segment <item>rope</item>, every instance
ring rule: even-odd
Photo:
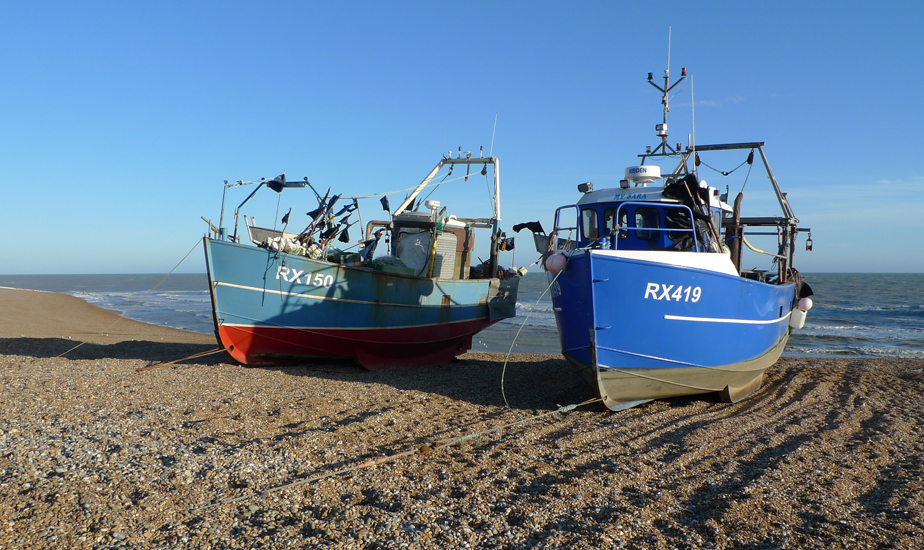
[[[733,169],[729,171],[723,171],[713,167],[702,161],[697,154],[695,161],[699,164],[701,164],[722,175],[727,176],[731,174],[745,164],[748,163],[748,159],[747,159]],[[753,154],[753,149],[750,153]]]
[[[433,186],[433,189],[417,204],[425,203],[428,198],[434,193],[441,184],[445,182],[447,178],[451,175],[452,171],[450,170],[438,183]]]
[[[461,444],[494,433],[503,434],[504,430],[553,415],[558,415],[569,412],[579,407],[603,401],[601,398],[594,398],[575,404],[560,406],[555,410],[510,422],[484,430],[474,432],[458,437],[427,442],[395,454],[373,458],[360,463],[268,488],[258,493],[253,492],[230,498],[226,498],[191,510],[194,513],[215,508],[227,504],[237,503],[257,496],[266,497],[272,493],[301,486],[395,461],[411,456],[428,457],[451,446]],[[506,407],[510,409],[503,387],[504,373],[515,342],[526,322],[541,300],[558,278],[560,272],[548,285],[525,318],[515,336],[505,359],[502,375],[502,392]],[[186,359],[218,352],[224,350],[218,349],[191,356]],[[137,370],[145,370],[158,367],[163,365],[155,365]]]
[[[341,195],[341,200],[350,199],[359,199],[372,198],[413,191],[418,187],[416,184],[415,186],[408,188],[385,192],[354,195]],[[443,183],[448,183],[466,178],[464,175],[454,178],[446,180],[449,174],[447,174],[444,179],[437,183],[428,183],[424,188],[441,185]]]
[[[486,190],[488,194],[488,200],[491,207],[491,211],[494,212],[495,208],[494,194],[492,188],[490,179],[488,177],[487,173],[484,174],[486,185]]]
[[[501,382],[501,390],[505,405],[509,410],[510,407],[505,394],[504,385],[504,381],[507,363],[512,352],[512,350],[519,335],[532,313],[538,305],[541,300],[551,287],[557,280],[561,273],[560,271],[553,279],[534,304],[524,319],[516,333],[514,338],[506,355],[502,371]]]
[[[218,348],[216,349],[197,353],[180,359],[148,366],[137,368],[135,372],[141,372],[158,368],[174,364],[178,362],[202,357],[226,351],[226,348]]]
[[[170,272],[149,291],[134,305],[126,312],[121,315],[110,325],[103,330],[107,332],[120,321],[146,300],[149,295],[153,292],[182,264],[199,244],[198,239],[196,243],[187,254],[170,271]],[[58,355],[54,358],[59,358],[71,352],[85,344],[85,342],[81,342],[81,343]]]
[[[193,513],[215,508],[225,504],[235,503],[258,496],[266,497],[272,493],[300,486],[371,467],[391,462],[414,455],[421,457],[428,457],[451,446],[459,444],[488,435],[495,432],[502,435],[504,430],[513,427],[549,416],[569,412],[579,407],[601,401],[601,398],[594,398],[576,404],[561,406],[551,411],[484,430],[449,439],[440,440],[426,443],[393,455],[383,456],[371,459],[364,462],[269,488],[259,493],[248,493],[235,497],[224,499],[190,510]]]
[[[749,177],[752,167],[753,169],[753,164],[750,164],[748,170],[740,192],[742,194],[744,190],[749,179]]]
[[[763,254],[777,258],[781,258],[785,259],[787,257],[782,255],[770,253],[756,248],[749,243],[746,238],[742,234],[742,240],[747,247],[751,250],[757,253]]]

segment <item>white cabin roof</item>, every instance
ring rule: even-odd
[[[678,203],[679,201],[662,197],[663,186],[644,186],[624,188],[612,188],[596,190],[586,193],[577,201],[577,205],[583,206],[592,204],[631,201],[646,202],[661,202]],[[710,206],[731,212],[732,208],[717,197],[715,188],[710,187]]]
[[[644,187],[614,188],[595,190],[584,194],[577,202],[578,205],[585,205],[597,203],[619,202],[626,201],[660,201],[669,199],[663,199],[661,193],[664,187],[658,186],[648,186]]]

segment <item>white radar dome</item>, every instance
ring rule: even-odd
[[[633,166],[625,169],[625,179],[633,182],[637,184],[645,184],[653,182],[661,177],[660,167],[655,165],[644,165],[640,166]]]

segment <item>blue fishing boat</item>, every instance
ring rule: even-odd
[[[349,242],[348,229],[361,221],[350,221],[359,214],[359,198],[319,193],[306,181],[287,181],[285,176],[254,182],[225,183],[225,190],[241,185],[259,184],[235,211],[233,233],[219,223],[204,239],[204,244],[217,340],[236,361],[250,365],[329,357],[351,358],[368,369],[444,364],[471,348],[473,335],[504,318],[514,317],[519,273],[498,267],[498,257],[508,241],[499,229],[500,211],[499,160],[495,157],[476,157],[460,151],[458,158],[444,157],[419,185],[412,188],[398,208],[383,220],[368,221],[359,246],[343,249],[337,247]],[[238,237],[239,211],[258,190],[268,187],[280,194],[286,188],[300,188],[311,187],[318,206],[308,214],[304,231],[288,232],[289,213],[282,218],[282,229],[260,227],[244,215],[249,244]],[[466,218],[451,214],[438,201],[418,199],[421,192],[447,182],[454,166],[465,166],[467,183],[473,164],[486,179],[493,170],[493,215],[489,218]],[[472,264],[476,229],[490,234],[489,260],[480,265]],[[378,196],[386,213],[389,209],[387,194]]]
[[[547,236],[537,222],[529,223],[550,281],[553,305],[563,355],[590,381],[607,407],[615,411],[659,398],[717,392],[727,401],[735,402],[762,387],[765,370],[779,359],[791,331],[803,327],[813,292],[792,266],[798,233],[808,232],[806,248],[811,250],[811,233],[797,220],[766,159],[763,142],[705,145],[671,146],[667,139],[668,94],[686,75],[669,87],[669,68],[660,87],[649,72],[648,82],[662,92],[663,122],[655,127],[661,144],[639,156],[642,162],[628,168],[619,188],[594,189],[592,183],[579,184],[580,199],[556,210],[553,229]],[[748,155],[739,166],[752,166],[757,151],[782,212],[774,216],[742,217],[743,192],[729,205],[720,190],[710,186],[696,173],[703,156],[725,154]],[[745,269],[741,262],[744,247],[768,256],[769,269]],[[766,253],[747,240],[775,236],[776,248]],[[654,161],[668,160],[674,168],[663,171]]]

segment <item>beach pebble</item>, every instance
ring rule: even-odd
[[[790,548],[877,547],[887,540],[895,548],[914,548],[924,537],[924,488],[920,458],[924,448],[921,396],[924,392],[921,360],[783,359],[769,371],[765,387],[740,403],[726,404],[711,396],[660,401],[612,414],[593,405],[554,415],[558,406],[594,399],[594,393],[560,356],[513,355],[505,368],[503,354],[467,354],[446,367],[367,372],[349,363],[320,363],[286,367],[246,368],[219,356],[142,372],[134,371],[153,362],[148,350],[132,356],[71,359],[0,354],[0,547],[197,548],[306,547],[379,548]],[[181,357],[189,349],[170,343],[156,352]]]

